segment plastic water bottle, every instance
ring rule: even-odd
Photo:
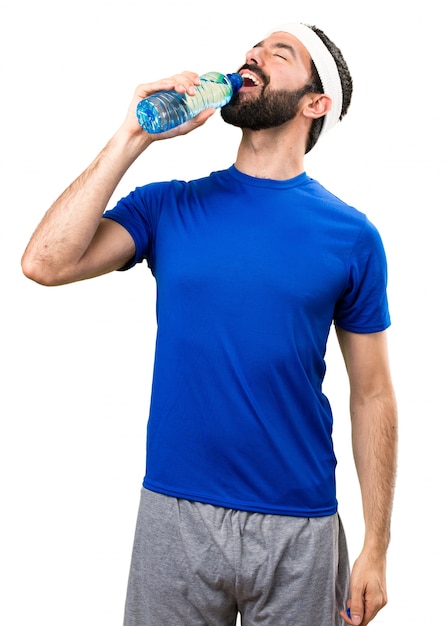
[[[216,72],[208,72],[200,77],[201,84],[195,87],[196,95],[181,94],[173,90],[157,92],[139,102],[137,106],[136,113],[139,124],[148,133],[155,134],[163,132],[180,125],[190,119],[194,117],[207,108],[220,108],[229,102],[234,92],[241,88],[244,79],[238,73],[223,74]]]

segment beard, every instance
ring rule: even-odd
[[[256,131],[280,126],[294,118],[297,112],[301,98],[310,91],[310,85],[297,90],[275,90],[267,91],[268,82],[265,82],[261,92],[258,97],[254,99],[250,98],[244,99],[241,93],[236,92],[230,102],[221,109],[221,117],[225,122],[238,127]]]

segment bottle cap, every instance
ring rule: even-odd
[[[237,73],[229,73],[231,74],[227,74],[227,77],[230,81],[234,92],[238,90],[242,87],[243,83],[243,79],[241,75]]]

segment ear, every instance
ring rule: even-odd
[[[332,99],[328,95],[324,94],[309,94],[307,102],[303,110],[303,116],[313,119],[317,119],[323,116],[331,110],[332,106]]]

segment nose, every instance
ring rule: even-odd
[[[246,54],[246,64],[262,65],[262,57],[261,48],[256,46],[249,50]]]

